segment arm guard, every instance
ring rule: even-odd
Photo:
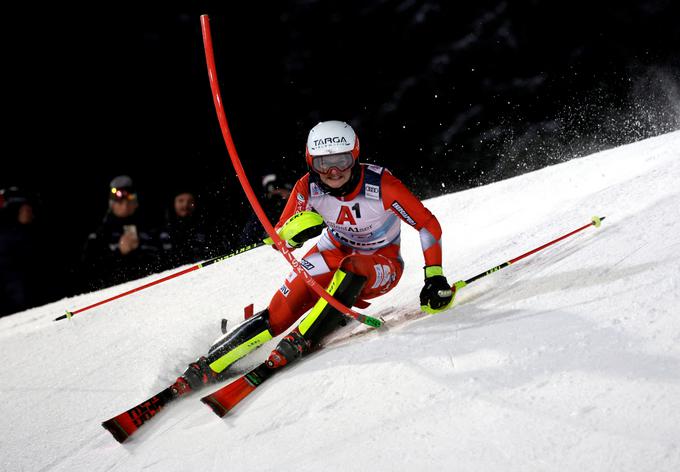
[[[280,238],[287,242],[291,246],[295,248],[299,248],[308,240],[320,234],[325,225],[322,217],[317,213],[309,211],[302,211],[291,216],[277,232]],[[272,238],[268,237],[263,241],[267,244],[273,244]]]

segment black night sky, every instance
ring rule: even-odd
[[[210,14],[218,71],[226,111],[239,153],[254,186],[263,170],[273,170],[295,180],[305,172],[303,155],[307,131],[320,120],[339,119],[352,123],[362,142],[362,160],[386,165],[422,198],[479,185],[605,148],[680,128],[680,13],[674,0],[600,2],[535,0],[523,2],[497,1],[460,2],[365,0],[323,1],[301,0],[272,2],[95,2],[89,11],[60,6],[34,6],[4,14],[3,30],[5,142],[0,175],[0,188],[16,184],[39,195],[41,221],[54,246],[55,260],[45,262],[69,272],[85,239],[106,212],[108,181],[122,172],[133,176],[147,212],[160,218],[175,188],[192,185],[209,211],[238,224],[250,211],[230,164],[216,118],[206,70],[199,18],[202,13]]]

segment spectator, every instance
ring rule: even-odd
[[[260,201],[267,216],[270,222],[274,222],[278,220],[285,206],[293,186],[290,182],[282,182],[275,173],[271,173],[262,176],[262,196]],[[240,245],[243,246],[261,241],[267,236],[260,221],[253,212],[245,225],[240,240]]]
[[[190,263],[204,260],[218,255],[219,249],[209,241],[209,231],[205,223],[201,210],[197,205],[195,193],[189,189],[179,189],[174,195],[172,206],[167,212],[165,226],[160,235],[166,267],[171,268]]]
[[[130,177],[122,174],[111,181],[109,192],[109,208],[99,228],[89,235],[83,252],[82,261],[85,276],[84,289],[94,290],[132,280],[152,273],[160,269],[160,244],[158,236],[149,226],[139,213],[139,203],[137,193]]]
[[[11,314],[40,304],[47,300],[47,270],[53,270],[47,257],[47,241],[43,241],[42,234],[35,219],[35,199],[16,187],[0,190],[0,316]]]

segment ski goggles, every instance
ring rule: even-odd
[[[317,172],[323,174],[327,174],[333,167],[342,172],[354,166],[354,158],[351,152],[346,153],[332,154],[312,157],[312,169]]]

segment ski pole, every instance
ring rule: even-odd
[[[235,256],[264,245],[264,242],[259,242],[245,246],[225,255],[216,257],[164,277],[127,291],[77,310],[69,311],[53,320],[58,321],[66,318],[70,318],[79,313],[104,304],[150,287],[199,269]]]
[[[605,216],[601,217],[593,216],[591,222],[581,227],[555,239],[547,243],[510,260],[505,262],[490,269],[466,280],[461,280],[454,283],[455,290],[457,290],[481,278],[498,271],[514,263],[546,248],[583,230],[591,226],[600,227],[601,221],[605,219]]]

